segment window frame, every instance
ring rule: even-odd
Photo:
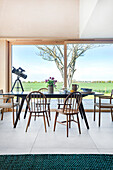
[[[67,45],[70,44],[83,44],[87,43],[94,44],[105,44],[109,43],[108,44],[112,43],[113,45],[113,39],[83,39],[67,40],[44,40],[28,39],[10,39],[12,40],[8,40],[8,91],[12,90],[11,89],[12,83],[11,84],[12,80],[12,45],[64,45],[64,87],[67,87]]]

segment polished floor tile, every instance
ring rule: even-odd
[[[88,121],[90,128],[89,130],[87,129],[83,119],[80,118],[81,130],[82,134],[79,134],[77,125],[74,123],[72,123],[72,128],[69,129],[69,136],[67,139],[66,134],[66,126],[58,124],[57,124],[55,133],[54,131],[53,133],[53,129],[55,113],[53,111],[51,114],[52,119],[51,117],[50,127],[47,127],[47,133],[45,133],[44,127],[43,118],[37,118],[36,122],[32,117],[32,120],[30,124],[30,126],[27,133],[25,132],[26,124],[27,126],[28,114],[26,119],[23,118],[24,114],[22,112],[21,117],[18,123],[16,128],[13,128],[12,121],[12,113],[5,113],[4,116],[4,120],[0,122],[0,154],[26,154],[33,153],[50,154],[48,153],[55,154],[61,153],[64,154],[75,154],[73,153],[80,154],[78,153],[83,154],[81,153],[88,154],[94,154],[92,153],[98,154],[103,153],[101,154],[108,153],[113,154],[113,123],[111,120],[110,113],[102,113],[102,116],[101,127],[98,127],[98,112],[96,115],[96,120],[94,123],[93,118],[93,113],[86,113]],[[64,119],[62,115],[59,119],[60,120]]]

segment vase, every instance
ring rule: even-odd
[[[48,93],[53,93],[54,92],[54,88],[53,85],[48,85]]]

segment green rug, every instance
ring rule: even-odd
[[[34,169],[45,170],[67,170],[71,169],[71,170],[75,169],[83,170],[87,169],[88,170],[97,170],[95,169],[102,170],[113,170],[113,155],[105,154],[70,154],[72,155],[64,154],[31,154],[27,155],[0,155],[0,170],[30,170]]]

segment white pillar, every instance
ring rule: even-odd
[[[4,92],[8,91],[8,42],[5,40],[0,40],[0,89],[3,89]]]

